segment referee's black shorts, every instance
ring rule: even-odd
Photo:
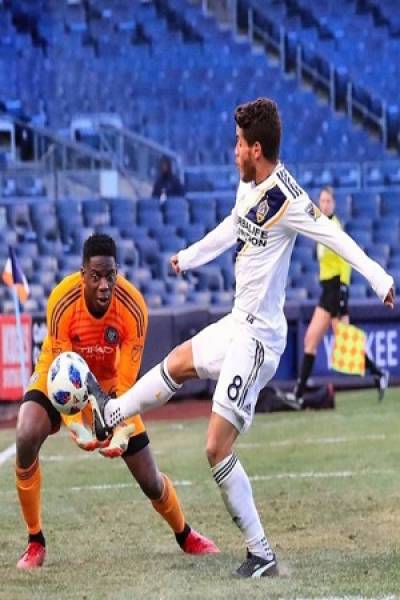
[[[330,314],[332,318],[341,316],[340,303],[340,276],[336,276],[328,280],[321,280],[322,292],[319,301],[318,305]]]

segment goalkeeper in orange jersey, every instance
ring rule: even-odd
[[[92,412],[89,406],[75,416],[61,416],[53,406],[47,396],[47,374],[50,364],[58,353],[69,350],[79,353],[85,360],[103,387],[111,394],[118,396],[134,384],[139,372],[146,335],[148,316],[145,302],[139,291],[117,272],[115,241],[105,234],[94,234],[86,240],[83,250],[83,265],[81,270],[66,277],[59,283],[50,295],[47,308],[47,322],[48,332],[36,367],[24,395],[18,418],[16,436],[16,485],[22,512],[29,534],[28,546],[17,563],[18,568],[29,569],[43,565],[46,552],[41,520],[41,473],[38,453],[46,438],[59,430],[62,419],[80,448],[89,451],[99,448],[102,455],[112,457],[121,456],[139,486],[174,532],[177,542],[185,553],[198,554],[219,552],[214,543],[193,530],[186,521],[173,485],[167,476],[160,473],[150,450],[149,439],[140,415],[129,418],[116,429],[110,442],[106,447],[97,441],[91,430]]]

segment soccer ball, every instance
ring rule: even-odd
[[[50,400],[53,405],[60,413],[70,415],[75,414],[83,409],[86,405],[88,401],[88,394],[85,382],[89,369],[85,360],[79,354],[69,351],[60,354],[55,358],[50,367],[48,372],[47,383],[48,395]]]

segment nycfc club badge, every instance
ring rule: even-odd
[[[267,200],[267,194],[260,202],[257,208],[257,209],[256,215],[257,223],[262,223],[265,219],[266,216],[269,210],[269,206]]]
[[[117,344],[119,338],[118,333],[116,329],[112,327],[107,327],[104,333],[104,337],[105,341],[111,344]]]

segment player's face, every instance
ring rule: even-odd
[[[327,190],[323,190],[320,194],[319,201],[319,206],[322,213],[326,216],[330,217],[334,213],[335,209],[335,201],[331,193]]]
[[[235,160],[239,171],[240,179],[245,182],[250,182],[256,180],[256,166],[254,152],[254,146],[249,146],[243,135],[242,129],[237,126],[236,129]]]
[[[82,274],[84,282],[84,290],[86,303],[89,310],[93,315],[103,315],[107,310],[111,302],[113,290],[116,281],[117,273],[117,266],[114,258],[106,256],[96,256],[89,259],[82,269]]]

